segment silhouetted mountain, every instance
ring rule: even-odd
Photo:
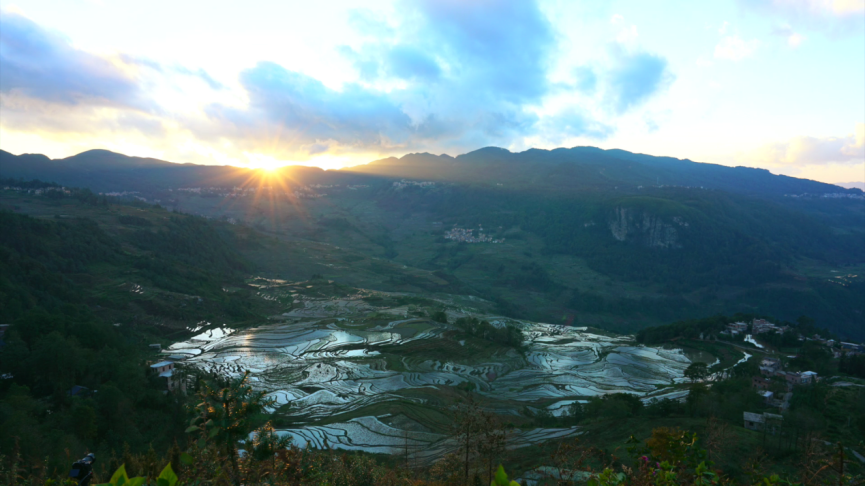
[[[603,190],[617,188],[647,186],[683,186],[719,189],[732,192],[771,195],[846,192],[845,188],[810,180],[771,174],[768,170],[742,167],[730,167],[667,157],[658,157],[615,149],[607,150],[591,147],[562,148],[551,150],[531,149],[517,154],[497,147],[488,147],[453,158],[446,155],[437,156],[426,153],[406,155],[400,158],[391,157],[348,169],[354,172],[404,178],[512,185],[524,188],[534,186],[551,189]]]
[[[218,186],[222,187],[243,186],[261,175],[262,171],[228,166],[211,166],[187,163],[174,163],[152,158],[132,157],[104,150],[91,150],[65,159],[50,159],[44,155],[34,154],[15,155],[0,149],[0,177],[29,180],[34,179],[56,182],[63,185],[75,187],[85,187],[98,192],[121,191],[153,191],[192,186]],[[332,173],[326,176],[324,170],[312,167],[294,166],[282,170],[291,171],[292,178],[307,184],[337,178],[352,178],[357,176],[347,173],[339,175]]]

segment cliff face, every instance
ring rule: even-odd
[[[682,248],[679,242],[678,231],[674,225],[681,227],[687,227],[688,223],[676,216],[671,223],[665,222],[658,216],[642,211],[626,208],[618,207],[609,222],[609,227],[614,238],[619,241],[636,241],[640,244],[653,248]]]

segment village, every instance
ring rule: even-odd
[[[431,181],[414,181],[403,179],[402,180],[393,182],[393,188],[397,190],[401,190],[407,187],[418,187],[425,188],[432,187],[436,185],[436,183]]]
[[[767,412],[761,413],[743,412],[744,428],[774,435],[781,432],[784,418],[781,414],[789,409],[795,386],[816,384],[822,379],[815,371],[794,371],[785,369],[785,365],[781,358],[767,355],[761,359],[759,366],[759,375],[751,377],[751,385],[760,395],[765,406],[770,408],[777,409],[778,413]],[[779,326],[764,319],[753,319],[750,323],[744,322],[729,323],[721,334],[732,337],[744,334],[744,341],[752,344],[759,349],[765,349],[753,336],[769,333],[785,334],[795,331],[788,326]],[[810,341],[818,343],[826,348],[833,358],[865,354],[865,346],[856,343],[842,342],[824,338],[817,334],[809,337],[799,334],[796,338],[799,342]]]
[[[494,244],[503,243],[506,239],[495,239],[492,237],[483,233],[483,228],[479,224],[478,233],[474,234],[474,229],[467,229],[454,226],[453,228],[445,232],[444,237],[446,239],[466,243],[492,243]]]

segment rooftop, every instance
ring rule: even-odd
[[[175,364],[171,361],[163,361],[150,365],[151,368],[157,368]]]

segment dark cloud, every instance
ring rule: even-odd
[[[616,113],[621,114],[642,104],[655,94],[665,88],[673,80],[672,75],[669,71],[666,59],[660,56],[641,51],[629,52],[620,46],[614,44],[611,48],[612,65],[605,75],[607,101]]]
[[[27,18],[16,13],[0,11],[0,92],[48,102],[70,105],[85,104],[135,106],[140,102],[140,93],[136,82],[108,60],[74,48],[65,38],[42,28]]]
[[[319,81],[306,75],[290,71],[274,63],[264,62],[241,73],[240,82],[249,94],[249,108],[239,109],[216,105],[208,107],[208,115],[213,119],[232,124],[241,130],[241,136],[270,133],[273,126],[283,127],[291,133],[286,136],[300,145],[308,145],[312,151],[320,153],[323,141],[333,141],[339,144],[359,147],[386,146],[405,142],[413,132],[410,118],[385,95],[354,84],[345,85],[341,91],[335,91],[325,86]]]
[[[548,90],[547,69],[554,45],[554,32],[549,22],[533,1],[487,1],[468,2],[456,0],[425,0],[416,4],[422,19],[418,39],[423,39],[422,48],[427,52],[434,52],[450,66],[454,77],[475,90],[509,102],[521,103],[539,100]]]
[[[584,136],[600,140],[606,139],[615,132],[615,128],[607,124],[600,122],[584,112],[577,109],[567,109],[555,115],[544,117],[540,123],[540,127],[546,137],[555,143],[561,143],[569,137]]]

